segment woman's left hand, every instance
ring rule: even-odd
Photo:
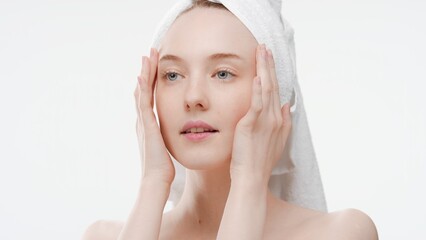
[[[262,46],[258,46],[256,53],[256,67],[257,75],[254,79],[253,84],[251,105],[246,115],[238,122],[235,132],[230,169],[231,179],[231,186],[218,234],[217,239],[223,240],[232,239],[263,239],[265,222],[267,217],[267,196],[268,182],[274,166],[283,152],[291,127],[291,119],[288,102],[281,109],[278,86],[272,54]]]
[[[235,131],[230,171],[232,183],[259,183],[267,186],[273,168],[284,150],[287,139],[291,129],[291,119],[289,103],[281,107],[279,93],[279,88],[275,68],[275,64],[270,50],[267,50],[264,44],[257,46],[256,55],[256,69],[257,75],[254,80],[253,84],[251,105],[247,113],[238,123]]]

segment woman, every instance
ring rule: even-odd
[[[143,172],[138,197],[127,222],[97,221],[87,229],[83,239],[283,239],[378,239],[374,224],[369,217],[360,211],[351,209],[330,213],[297,206],[275,196],[267,186],[273,169],[285,149],[292,126],[292,120],[289,103],[281,106],[273,53],[264,44],[260,44],[242,22],[222,5],[205,1],[196,1],[193,7],[179,15],[163,37],[159,51],[152,49],[150,57],[143,57],[143,64],[135,95],[138,115],[137,132],[140,145]],[[162,214],[175,176],[175,168],[168,152],[187,169],[185,189],[178,204],[169,212]],[[158,111],[159,127],[153,110],[154,102]]]

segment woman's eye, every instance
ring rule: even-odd
[[[219,79],[227,79],[229,75],[234,76],[233,74],[228,71],[223,70],[218,72],[217,72],[216,76],[217,75]]]
[[[167,80],[172,81],[176,81],[179,75],[178,73],[174,72],[166,72],[164,75],[165,78],[167,78]]]

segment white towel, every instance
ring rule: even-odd
[[[280,99],[282,106],[291,100],[292,124],[292,130],[282,156],[277,165],[273,170],[269,183],[269,187],[274,194],[282,199],[300,206],[327,212],[327,207],[320,175],[311,138],[300,88],[297,80],[294,38],[294,32],[292,28],[282,16],[281,11],[281,0],[209,0],[213,2],[221,3],[232,13],[248,28],[259,43],[264,43],[272,51],[276,65],[276,72],[279,83]],[[179,0],[168,12],[158,26],[151,46],[158,49],[162,38],[180,13],[192,6],[192,0]],[[176,204],[182,194],[185,182],[185,168],[174,160],[176,173],[169,199]]]

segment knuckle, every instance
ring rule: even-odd
[[[264,89],[265,92],[268,93],[268,94],[273,92],[273,88],[270,86],[266,86]]]
[[[136,104],[135,102],[137,112],[139,113],[140,111],[140,101],[139,103],[138,99],[136,99]]]
[[[240,132],[247,136],[251,133],[253,129],[254,121],[255,120],[252,119],[248,120],[242,121],[238,123],[237,127],[239,130],[243,130]]]
[[[279,87],[277,83],[275,82],[274,81],[273,88],[274,92],[278,92],[279,91]]]
[[[251,105],[253,106],[251,107],[252,111],[256,113],[260,113],[262,111],[263,107],[261,103],[256,103]]]
[[[136,107],[138,114],[140,114],[142,109],[142,105],[140,101],[137,101],[136,106]]]
[[[284,131],[289,131],[292,127],[292,123],[288,121],[284,123],[283,128],[286,130]]]
[[[270,117],[268,118],[270,119],[269,122],[270,126],[275,130],[281,129],[283,125],[283,119],[279,116],[276,115],[276,113],[271,113]]]
[[[280,118],[279,118],[276,120],[277,128],[281,128],[283,124],[283,120]]]
[[[149,115],[150,114],[150,110],[146,107],[144,107],[141,109],[141,113],[143,117],[145,117]]]
[[[271,128],[275,130],[279,128],[278,121],[274,118],[273,117],[270,121],[270,126],[273,127]]]
[[[141,95],[140,98],[140,104],[142,107],[146,107],[147,103],[147,96],[145,95]]]
[[[286,123],[285,125],[289,128],[293,127],[292,126],[292,122],[290,118]]]

